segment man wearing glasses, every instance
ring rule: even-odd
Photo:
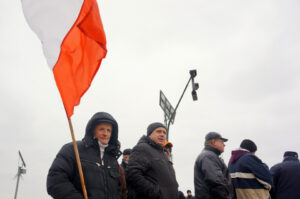
[[[224,142],[228,141],[228,139],[222,137],[219,133],[213,132],[209,132],[205,137],[204,148],[197,158],[194,167],[194,175],[195,197],[197,199],[203,198],[208,199],[212,199],[216,198],[221,199],[229,199],[233,198],[233,189],[230,178],[228,170],[223,160],[219,157],[224,151],[225,146]]]

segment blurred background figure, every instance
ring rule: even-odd
[[[179,199],[185,199],[185,197],[182,191],[178,191],[178,195]]]
[[[194,199],[194,196],[193,198],[191,190],[187,190],[187,195],[186,199]]]
[[[271,194],[272,198],[279,199],[300,199],[300,163],[299,161],[297,152],[289,151],[288,151],[284,153],[283,162],[275,165],[270,169],[273,178],[273,182],[274,186],[272,188]]]
[[[129,158],[130,158],[131,150],[129,147],[127,150],[126,148],[123,152],[123,157],[121,165],[124,169],[125,170],[128,164]]]

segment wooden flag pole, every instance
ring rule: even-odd
[[[70,118],[68,118],[68,121],[70,129],[73,142],[74,151],[75,151],[76,160],[78,167],[78,169],[80,177],[81,184],[84,197],[84,199],[88,199],[86,188],[84,180],[80,158],[77,145],[74,134],[72,123]]]

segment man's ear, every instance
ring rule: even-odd
[[[213,145],[214,147],[216,140],[214,139],[211,140],[211,145]]]

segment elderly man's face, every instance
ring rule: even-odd
[[[163,146],[166,141],[166,129],[162,127],[158,127],[160,128],[156,128],[149,136],[149,138],[157,144]]]
[[[108,144],[111,136],[112,130],[112,125],[108,123],[101,123],[97,125],[94,130],[94,138],[97,138],[100,143],[106,145]]]
[[[222,152],[224,152],[225,145],[223,140],[221,139],[216,139],[212,140],[212,146]]]

